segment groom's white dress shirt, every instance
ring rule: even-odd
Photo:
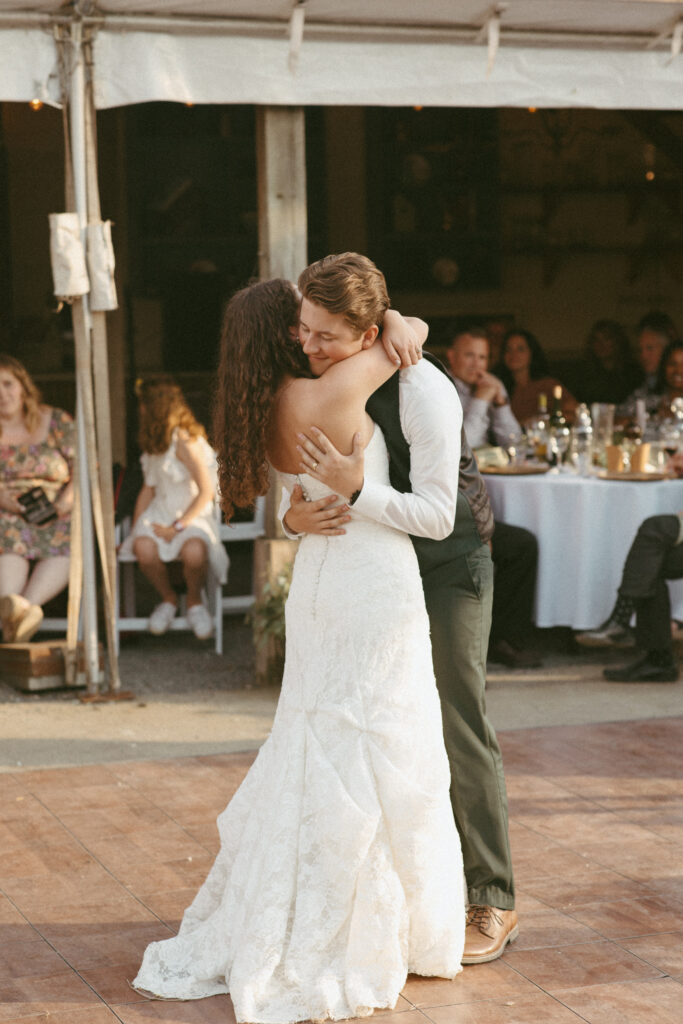
[[[460,437],[463,419],[462,407],[456,390],[447,376],[424,359],[415,366],[399,371],[399,413],[402,431],[410,449],[410,477],[412,492],[401,493],[389,485],[366,479],[353,508],[354,513],[414,535],[439,540],[446,538],[453,530],[457,500],[460,456]],[[290,505],[289,496],[284,492],[279,516],[282,522]],[[288,537],[299,537],[289,531],[283,526]]]

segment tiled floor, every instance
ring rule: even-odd
[[[517,878],[521,936],[501,961],[465,969],[455,982],[410,977],[394,1011],[380,1015],[385,1024],[551,1024],[682,1024],[683,1013],[683,718],[519,730],[502,734],[511,810],[511,837]],[[171,934],[217,851],[214,821],[250,764],[253,755],[231,755],[20,772],[0,776],[0,1022],[41,1020],[49,1024],[230,1024],[235,1021],[228,996],[187,1003],[146,1001],[128,987],[147,942]]]

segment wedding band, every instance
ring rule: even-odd
[[[316,461],[314,461],[313,466],[313,471],[316,472],[318,468],[319,463]]]

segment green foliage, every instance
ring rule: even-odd
[[[285,566],[272,583],[268,580],[263,587],[260,598],[254,605],[248,616],[248,620],[252,626],[255,644],[260,647],[266,644],[271,637],[279,644],[284,645],[285,635],[285,605],[291,584],[292,566],[291,562]]]

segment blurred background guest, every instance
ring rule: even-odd
[[[121,549],[134,552],[142,571],[156,589],[162,600],[149,617],[149,631],[162,636],[169,628],[178,609],[178,597],[170,581],[166,563],[178,560],[182,563],[187,592],[187,619],[197,638],[205,639],[213,635],[212,617],[201,599],[209,562],[218,580],[225,581],[229,559],[219,535],[214,505],[217,475],[215,453],[206,440],[206,433],[188,406],[180,388],[172,379],[163,377],[139,383],[136,389],[140,414],[139,441],[144,482],[136,502],[133,528]]]
[[[495,367],[499,362],[503,343],[510,324],[510,318],[505,318],[491,317],[485,321],[484,326],[485,334],[489,344],[489,354],[488,361],[490,366]]]
[[[641,371],[641,383],[617,410],[617,416],[630,418],[634,416],[637,399],[644,399],[648,414],[658,412],[662,393],[659,372],[663,353],[669,344],[678,338],[676,327],[670,317],[662,312],[654,311],[645,315],[638,324],[637,333],[637,350]]]
[[[477,325],[456,334],[447,350],[449,367],[462,403],[465,431],[470,447],[474,449],[490,444],[509,447],[512,439],[521,437],[521,428],[510,408],[508,394],[501,380],[488,371],[489,345],[484,329]]]
[[[643,375],[633,355],[627,332],[621,324],[614,320],[602,319],[594,323],[590,330],[585,344],[583,364],[581,370],[581,399],[589,405],[598,402],[618,405],[628,397],[640,383]]]
[[[537,654],[529,648],[532,631],[531,619],[537,574],[538,548],[536,538],[528,530],[497,521],[491,541],[491,550],[494,567],[494,585],[491,632],[488,653],[489,660],[519,669],[537,667],[542,663]],[[473,449],[490,443],[508,448],[513,440],[522,437],[521,429],[509,406],[507,393],[502,382],[488,371],[488,340],[482,328],[472,327],[456,335],[447,351],[449,366],[463,406],[465,437]]]
[[[497,372],[510,397],[510,407],[516,419],[521,423],[533,416],[538,410],[538,395],[543,394],[549,399],[556,385],[562,387],[562,412],[571,423],[577,404],[575,397],[555,378],[550,376],[547,361],[536,335],[522,328],[512,328],[506,333],[501,351],[501,359]]]
[[[577,641],[586,647],[629,646],[635,641],[641,653],[634,661],[620,668],[605,669],[603,673],[606,679],[617,682],[675,682],[678,677],[678,669],[673,652],[670,597],[666,580],[683,578],[683,512],[676,515],[658,515],[647,518],[639,528],[626,557],[615,605],[607,620],[598,629],[577,634]],[[669,468],[676,476],[683,477],[683,455],[676,455],[669,461]],[[634,612],[636,617],[635,638],[629,625]]]
[[[65,411],[42,404],[40,393],[24,366],[12,356],[0,353],[0,613],[4,642],[26,642],[35,634],[43,618],[42,606],[68,585],[69,563],[70,518],[73,501],[74,422]],[[44,503],[45,522],[31,521],[31,510],[26,503],[26,494],[38,488],[37,501]]]
[[[656,385],[656,393],[659,399],[658,408],[658,413],[661,418],[665,418],[671,414],[671,404],[674,399],[683,397],[683,340],[671,341],[662,354]]]

